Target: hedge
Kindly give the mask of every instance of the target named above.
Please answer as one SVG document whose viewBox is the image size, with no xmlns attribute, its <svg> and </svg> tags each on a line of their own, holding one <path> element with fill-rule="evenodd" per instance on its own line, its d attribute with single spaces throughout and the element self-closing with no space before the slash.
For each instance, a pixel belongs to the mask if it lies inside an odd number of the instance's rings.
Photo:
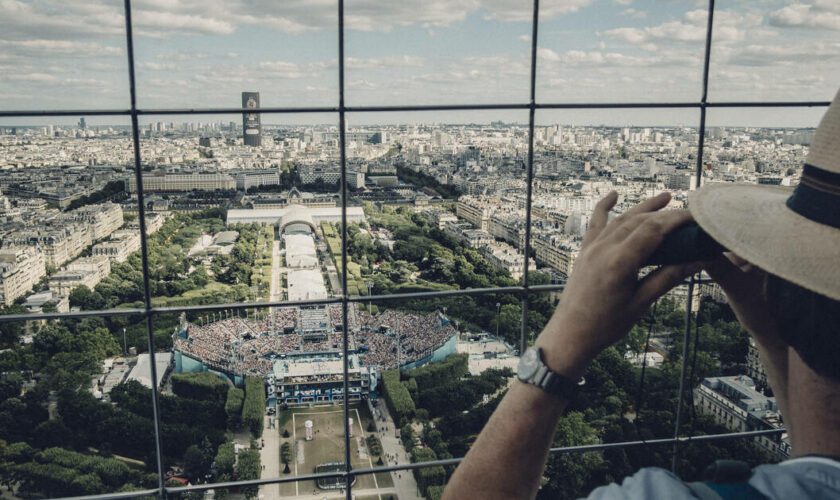
<svg viewBox="0 0 840 500">
<path fill-rule="evenodd" d="M 258 377 L 246 377 L 245 382 L 245 396 L 242 409 L 242 423 L 257 437 L 261 437 L 263 429 L 264 416 L 266 409 L 266 400 L 264 384 L 263 380 Z"/>
<path fill-rule="evenodd" d="M 444 361 L 437 363 L 432 363 L 422 367 L 409 371 L 406 375 L 411 379 L 415 379 L 418 386 L 421 390 L 425 390 L 461 379 L 468 373 L 468 358 L 467 354 L 458 354 L 447 357 Z"/>
<path fill-rule="evenodd" d="M 222 401 L 226 399 L 229 384 L 219 376 L 208 372 L 200 373 L 179 373 L 172 375 L 171 379 L 172 383 L 172 390 L 175 395 L 189 399 L 204 400 Z"/>
<path fill-rule="evenodd" d="M 63 467 L 72 468 L 85 473 L 92 473 L 99 477 L 104 484 L 113 488 L 117 488 L 134 477 L 137 473 L 123 462 L 116 459 L 84 454 L 61 448 L 54 447 L 43 450 L 35 455 L 35 461 L 41 463 L 53 463 Z"/>
<path fill-rule="evenodd" d="M 241 429 L 242 423 L 242 410 L 244 398 L 244 391 L 232 386 L 228 388 L 227 399 L 225 405 L 225 410 L 227 417 L 227 425 L 230 430 L 235 431 Z"/>
<path fill-rule="evenodd" d="M 382 378 L 384 389 L 384 396 L 389 409 L 397 425 L 402 426 L 412 417 L 415 410 L 415 404 L 405 386 L 400 381 L 400 374 L 398 370 L 387 370 L 382 373 Z"/>
<path fill-rule="evenodd" d="M 280 457 L 281 463 L 285 464 L 289 464 L 292 460 L 291 447 L 290 443 L 285 442 L 281 445 L 280 452 Z"/>
<path fill-rule="evenodd" d="M 261 474 L 261 463 L 259 450 L 249 449 L 239 453 L 236 469 L 237 475 L 237 480 L 241 481 L 259 479 Z M 258 486 L 245 487 L 240 490 L 247 499 L 252 499 L 257 497 L 258 491 Z"/>
<path fill-rule="evenodd" d="M 441 500 L 443 496 L 444 486 L 429 486 L 427 489 L 426 498 L 429 500 Z"/>
<path fill-rule="evenodd" d="M 370 434 L 366 439 L 367 444 L 369 453 L 374 456 L 381 456 L 383 452 L 381 442 L 377 436 Z"/>
<path fill-rule="evenodd" d="M 234 467 L 236 460 L 236 456 L 234 443 L 230 441 L 227 441 L 220 445 L 215 456 L 215 464 L 217 477 L 224 475 L 232 476 L 234 471 Z"/>
<path fill-rule="evenodd" d="M 434 486 L 441 486 L 445 484 L 446 480 L 446 470 L 441 466 L 435 466 L 426 468 L 414 469 L 415 478 L 420 489 L 424 496 L 428 496 L 428 488 Z M 437 456 L 432 449 L 418 447 L 411 450 L 411 459 L 412 463 L 427 462 L 437 460 Z"/>
</svg>

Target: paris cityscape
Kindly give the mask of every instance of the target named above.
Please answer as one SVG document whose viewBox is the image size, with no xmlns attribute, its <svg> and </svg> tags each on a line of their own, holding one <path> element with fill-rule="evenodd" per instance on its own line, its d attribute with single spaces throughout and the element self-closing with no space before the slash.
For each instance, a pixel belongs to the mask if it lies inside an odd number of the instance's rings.
<svg viewBox="0 0 840 500">
<path fill-rule="evenodd" d="M 147 399 L 153 383 L 160 389 L 162 451 L 167 482 L 174 485 L 329 471 L 329 463 L 343 464 L 343 442 L 307 449 L 305 424 L 320 432 L 343 433 L 341 405 L 345 399 L 341 304 L 293 305 L 342 296 L 339 132 L 335 125 L 267 125 L 268 114 L 245 113 L 240 121 L 155 121 L 142 126 L 140 146 L 152 304 L 176 310 L 190 305 L 288 301 L 287 306 L 160 314 L 154 317 L 156 379 L 152 379 L 144 320 L 129 315 L 3 324 L 6 399 L 2 412 L 14 428 L 3 427 L 8 444 L 3 472 L 19 495 L 99 492 L 155 486 L 154 433 Z M 522 285 L 525 264 L 528 126 L 493 120 L 482 124 L 413 123 L 347 129 L 347 294 L 359 296 Z M 529 343 L 544 324 L 559 296 L 548 292 L 529 299 L 528 325 L 523 329 L 519 296 L 500 293 L 439 299 L 349 303 L 346 399 L 358 428 L 351 452 L 353 468 L 461 456 L 514 375 L 523 330 Z M 144 307 L 137 192 L 130 127 L 90 125 L 81 116 L 76 125 L 0 126 L 2 300 L 4 313 L 60 312 Z M 572 271 L 594 204 L 611 190 L 620 192 L 616 213 L 664 190 L 673 193 L 671 208 L 684 208 L 688 192 L 697 188 L 698 129 L 691 126 L 586 126 L 556 124 L 535 126 L 529 284 L 563 284 Z M 704 425 L 734 430 L 773 428 L 782 424 L 755 350 L 738 328 L 717 285 L 702 284 L 689 299 L 686 286 L 676 288 L 604 363 L 600 369 L 629 386 L 611 386 L 613 408 L 575 413 L 588 434 L 567 436 L 571 443 L 622 429 L 608 413 L 645 420 L 650 435 L 657 436 L 654 408 L 636 408 L 630 392 L 642 365 L 659 374 L 648 382 L 667 392 L 677 369 L 687 300 L 709 346 L 697 354 L 692 403 Z M 701 183 L 738 182 L 794 186 L 814 129 L 710 126 L 706 131 Z M 432 467 L 422 474 L 381 473 L 358 477 L 354 490 L 405 498 L 438 496 L 448 470 Z M 213 491 L 217 495 L 303 496 L 342 489 L 345 483 L 307 481 Z M 70 469 L 69 461 L 95 449 L 107 474 L 61 479 L 47 462 Z M 747 449 L 725 451 L 784 459 L 789 448 L 786 439 L 758 438 Z M 130 421 L 149 432 L 132 440 L 118 439 Z M 193 411 L 207 412 L 202 426 L 187 428 L 184 419 Z M 606 458 L 595 455 L 589 477 L 596 477 Z M 10 422 L 28 419 L 27 431 Z"/>
<path fill-rule="evenodd" d="M 689 192 L 721 182 L 796 187 L 820 116 L 840 79 L 840 9 L 823 0 L 728 2 L 635 0 L 305 1 L 153 1 L 11 0 L 0 3 L 0 498 L 14 500 L 109 495 L 127 498 L 436 500 L 513 382 L 522 351 L 532 345 L 553 313 L 576 266 L 596 202 L 616 190 L 614 217 L 660 192 L 672 194 L 667 210 L 687 209 Z M 783 461 L 792 455 L 789 436 L 754 342 L 737 320 L 721 289 L 703 273 L 661 297 L 621 341 L 605 350 L 589 365 L 581 388 L 560 419 L 536 498 L 578 498 L 647 467 L 667 468 L 685 481 L 697 481 L 717 458 L 741 460 L 752 466 Z M 725 439 L 690 441 L 689 437 L 727 434 Z M 735 440 L 729 433 L 764 431 Z"/>
</svg>

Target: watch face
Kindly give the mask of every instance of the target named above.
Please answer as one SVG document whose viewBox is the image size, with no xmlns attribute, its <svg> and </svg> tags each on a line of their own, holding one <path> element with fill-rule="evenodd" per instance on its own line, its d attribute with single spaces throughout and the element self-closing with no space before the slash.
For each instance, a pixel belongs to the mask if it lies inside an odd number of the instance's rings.
<svg viewBox="0 0 840 500">
<path fill-rule="evenodd" d="M 537 349 L 533 348 L 529 348 L 523 355 L 520 360 L 517 370 L 518 378 L 525 380 L 530 378 L 539 368 L 540 362 Z"/>
</svg>

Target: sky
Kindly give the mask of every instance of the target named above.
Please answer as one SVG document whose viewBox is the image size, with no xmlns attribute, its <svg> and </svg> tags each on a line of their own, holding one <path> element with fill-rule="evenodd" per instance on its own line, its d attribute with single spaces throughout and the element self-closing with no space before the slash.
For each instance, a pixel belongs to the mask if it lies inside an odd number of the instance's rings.
<svg viewBox="0 0 840 500">
<path fill-rule="evenodd" d="M 260 91 L 263 106 L 336 106 L 338 102 L 337 1 L 329 0 L 133 0 L 132 5 L 139 108 L 239 107 L 241 91 Z M 378 105 L 528 103 L 533 3 L 523 0 L 345 0 L 345 101 L 348 106 Z M 536 102 L 689 102 L 700 100 L 708 1 L 693 0 L 541 0 L 538 38 Z M 129 104 L 123 1 L 106 0 L 0 0 L 0 109 L 127 109 Z M 715 10 L 709 86 L 709 101 L 758 100 L 831 100 L 840 85 L 840 3 L 836 0 L 717 0 Z M 690 125 L 700 116 L 696 109 L 593 110 L 539 111 L 537 123 L 637 125 Z M 709 110 L 709 125 L 815 126 L 824 109 L 763 109 Z M 425 113 L 355 113 L 347 117 L 352 124 L 439 122 L 527 121 L 527 111 Z M 309 123 L 317 117 L 299 115 L 264 115 L 265 123 Z M 77 118 L 26 119 L 15 123 L 71 123 Z M 118 123 L 114 117 L 90 117 L 88 123 Z M 195 117 L 195 121 L 235 119 L 239 117 Z"/>
</svg>

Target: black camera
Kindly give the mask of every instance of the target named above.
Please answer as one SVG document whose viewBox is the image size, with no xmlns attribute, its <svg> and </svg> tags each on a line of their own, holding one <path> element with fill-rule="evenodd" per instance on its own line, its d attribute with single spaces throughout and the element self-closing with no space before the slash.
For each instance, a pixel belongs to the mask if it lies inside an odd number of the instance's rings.
<svg viewBox="0 0 840 500">
<path fill-rule="evenodd" d="M 714 260 L 720 254 L 726 251 L 724 247 L 714 240 L 701 228 L 695 223 L 689 223 L 668 234 L 660 245 L 648 259 L 645 265 L 665 265 Z"/>
</svg>

